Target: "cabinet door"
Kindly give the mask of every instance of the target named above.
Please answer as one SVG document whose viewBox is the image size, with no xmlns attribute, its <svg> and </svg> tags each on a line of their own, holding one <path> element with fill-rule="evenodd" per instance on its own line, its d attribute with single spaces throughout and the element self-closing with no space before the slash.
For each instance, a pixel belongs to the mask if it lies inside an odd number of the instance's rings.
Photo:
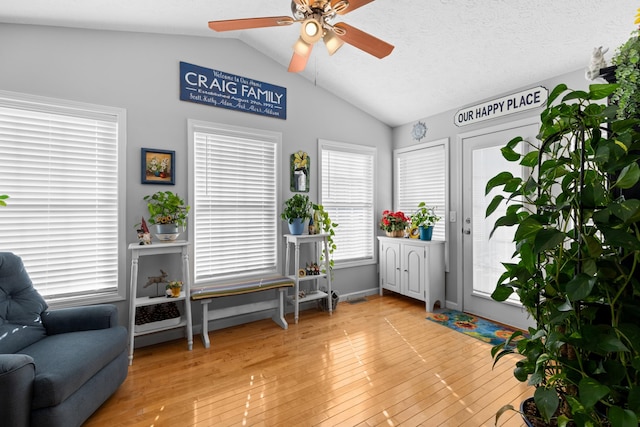
<svg viewBox="0 0 640 427">
<path fill-rule="evenodd" d="M 424 301 L 425 297 L 425 249 L 423 245 L 418 245 L 404 244 L 402 248 L 403 249 L 402 258 L 403 263 L 402 270 L 402 289 L 401 293 L 407 296 Z"/>
<path fill-rule="evenodd" d="M 396 292 L 400 292 L 400 248 L 399 244 L 383 242 L 380 243 L 380 267 L 381 283 L 383 288 Z"/>
</svg>

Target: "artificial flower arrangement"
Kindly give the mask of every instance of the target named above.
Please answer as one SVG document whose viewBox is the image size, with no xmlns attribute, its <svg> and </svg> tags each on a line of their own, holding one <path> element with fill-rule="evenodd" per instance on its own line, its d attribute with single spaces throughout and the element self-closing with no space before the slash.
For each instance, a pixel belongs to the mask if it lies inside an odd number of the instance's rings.
<svg viewBox="0 0 640 427">
<path fill-rule="evenodd" d="M 410 218 L 401 211 L 393 212 L 386 210 L 382 214 L 382 218 L 379 225 L 382 230 L 389 232 L 398 231 L 402 231 L 406 228 L 410 221 Z"/>
<path fill-rule="evenodd" d="M 183 281 L 171 281 L 167 283 L 166 288 L 166 289 L 170 291 L 171 295 L 171 297 L 178 297 L 180 296 L 180 292 L 183 285 Z"/>
</svg>

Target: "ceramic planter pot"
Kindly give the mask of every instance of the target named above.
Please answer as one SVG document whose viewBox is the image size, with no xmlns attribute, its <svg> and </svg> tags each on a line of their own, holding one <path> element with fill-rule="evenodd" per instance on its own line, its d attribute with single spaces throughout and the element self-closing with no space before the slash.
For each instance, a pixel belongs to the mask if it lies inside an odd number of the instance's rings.
<svg viewBox="0 0 640 427">
<path fill-rule="evenodd" d="M 304 227 L 304 220 L 300 218 L 295 218 L 292 223 L 288 223 L 289 227 L 290 234 L 295 235 L 300 235 L 303 233 Z"/>
<path fill-rule="evenodd" d="M 425 226 L 421 226 L 419 227 L 420 235 L 420 240 L 423 240 L 428 241 L 432 240 L 433 226 L 423 227 Z"/>
<path fill-rule="evenodd" d="M 180 227 L 175 224 L 155 224 L 150 227 L 152 232 L 158 240 L 162 242 L 166 242 L 175 241 L 181 233 Z"/>
</svg>

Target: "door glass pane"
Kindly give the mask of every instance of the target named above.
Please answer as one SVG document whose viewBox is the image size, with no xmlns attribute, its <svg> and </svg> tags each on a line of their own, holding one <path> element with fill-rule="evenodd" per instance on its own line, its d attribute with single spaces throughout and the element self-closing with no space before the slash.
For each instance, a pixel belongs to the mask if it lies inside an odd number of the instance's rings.
<svg viewBox="0 0 640 427">
<path fill-rule="evenodd" d="M 505 214 L 506 208 L 503 203 L 490 217 L 485 218 L 486 209 L 493 197 L 501 191 L 498 187 L 494 189 L 485 197 L 486 182 L 500 171 L 509 171 L 515 176 L 522 176 L 522 167 L 516 162 L 509 162 L 504 159 L 500 151 L 502 146 L 494 146 L 474 150 L 472 154 L 472 168 L 473 178 L 472 187 L 473 211 L 472 215 L 473 257 L 473 293 L 479 295 L 490 296 L 493 291 L 500 276 L 504 271 L 503 262 L 513 262 L 512 256 L 515 249 L 513 238 L 516 229 L 512 227 L 500 227 L 489 240 L 494 223 L 497 219 Z M 518 296 L 513 293 L 509 300 L 513 302 L 519 302 Z"/>
</svg>

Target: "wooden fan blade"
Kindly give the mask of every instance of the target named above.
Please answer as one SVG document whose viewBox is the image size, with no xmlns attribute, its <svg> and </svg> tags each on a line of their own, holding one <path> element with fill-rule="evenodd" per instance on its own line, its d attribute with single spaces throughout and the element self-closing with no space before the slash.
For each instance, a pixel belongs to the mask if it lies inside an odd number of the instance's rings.
<svg viewBox="0 0 640 427">
<path fill-rule="evenodd" d="M 250 18 L 230 20 L 212 21 L 208 23 L 209 28 L 215 31 L 221 32 L 228 31 L 248 29 L 269 27 L 278 26 L 289 25 L 295 22 L 293 18 L 286 16 L 278 16 L 276 17 L 272 17 Z"/>
<path fill-rule="evenodd" d="M 306 66 L 308 60 L 313 47 L 311 44 L 308 53 L 306 56 L 300 55 L 294 52 L 291 60 L 289 65 L 288 72 L 300 72 L 304 70 Z"/>
<path fill-rule="evenodd" d="M 349 25 L 341 21 L 333 26 L 339 30 L 334 32 L 341 40 L 378 58 L 383 58 L 389 55 L 393 51 L 394 46 L 383 41 L 367 33 Z"/>
<path fill-rule="evenodd" d="M 348 0 L 349 6 L 344 10 L 340 12 L 337 14 L 344 15 L 353 11 L 360 7 L 365 5 L 374 1 L 375 0 Z M 332 7 L 341 0 L 331 0 L 331 5 Z"/>
</svg>

